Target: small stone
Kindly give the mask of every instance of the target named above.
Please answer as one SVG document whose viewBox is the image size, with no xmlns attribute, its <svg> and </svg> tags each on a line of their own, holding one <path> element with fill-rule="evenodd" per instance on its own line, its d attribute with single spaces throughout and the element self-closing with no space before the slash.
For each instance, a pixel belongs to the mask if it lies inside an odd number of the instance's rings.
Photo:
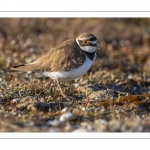
<svg viewBox="0 0 150 150">
<path fill-rule="evenodd" d="M 131 74 L 129 74 L 127 78 L 129 79 L 133 79 L 133 75 Z"/>
<path fill-rule="evenodd" d="M 12 100 L 12 103 L 19 103 L 21 99 L 22 98 L 16 98 Z"/>
<path fill-rule="evenodd" d="M 54 126 L 58 126 L 63 123 L 59 120 L 55 120 L 57 119 L 53 120 L 49 120 L 47 124 L 50 125 Z"/>
<path fill-rule="evenodd" d="M 103 119 L 97 119 L 99 120 L 95 120 L 96 125 L 97 124 L 101 124 L 106 125 L 107 123 L 107 121 Z"/>
<path fill-rule="evenodd" d="M 71 117 L 72 119 L 73 114 L 71 112 L 67 112 L 63 114 L 62 114 L 59 119 L 59 120 L 63 122 L 70 119 Z"/>
<path fill-rule="evenodd" d="M 69 109 L 70 108 L 66 107 L 60 111 L 62 112 L 60 113 L 64 113 L 68 111 Z"/>
<path fill-rule="evenodd" d="M 75 86 L 74 87 L 76 88 L 80 85 L 77 83 L 73 85 Z"/>
</svg>

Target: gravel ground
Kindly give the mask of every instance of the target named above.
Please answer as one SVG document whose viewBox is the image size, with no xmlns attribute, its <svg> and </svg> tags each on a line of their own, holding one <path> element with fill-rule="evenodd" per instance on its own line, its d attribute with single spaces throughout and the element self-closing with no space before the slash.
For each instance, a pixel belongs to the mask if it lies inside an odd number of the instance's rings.
<svg viewBox="0 0 150 150">
<path fill-rule="evenodd" d="M 77 19 L 67 18 L 34 18 L 30 19 L 26 18 L 0 18 L 0 131 L 3 132 L 149 132 L 150 130 L 150 43 L 150 19 L 146 18 L 83 18 Z M 98 45 L 102 48 L 97 53 L 97 58 L 89 71 L 80 78 L 70 82 L 61 82 L 61 85 L 66 94 L 75 96 L 77 100 L 68 100 L 60 96 L 59 91 L 54 81 L 37 73 L 27 72 L 16 72 L 9 70 L 12 66 L 31 62 L 57 44 L 65 40 L 76 37 L 83 32 L 89 32 L 94 34 L 98 40 Z"/>
</svg>

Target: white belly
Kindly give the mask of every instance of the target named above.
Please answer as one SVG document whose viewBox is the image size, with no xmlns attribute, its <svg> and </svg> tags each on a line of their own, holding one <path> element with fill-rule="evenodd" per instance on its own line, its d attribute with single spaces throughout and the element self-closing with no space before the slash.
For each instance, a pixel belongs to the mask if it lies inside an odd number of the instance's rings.
<svg viewBox="0 0 150 150">
<path fill-rule="evenodd" d="M 94 61 L 90 60 L 87 56 L 85 60 L 85 61 L 82 66 L 78 67 L 80 68 L 73 69 L 69 71 L 65 72 L 43 72 L 43 75 L 48 76 L 53 79 L 56 80 L 54 79 L 58 79 L 62 81 L 67 81 L 72 80 L 79 77 L 87 72 L 90 68 L 93 62 Z"/>
</svg>

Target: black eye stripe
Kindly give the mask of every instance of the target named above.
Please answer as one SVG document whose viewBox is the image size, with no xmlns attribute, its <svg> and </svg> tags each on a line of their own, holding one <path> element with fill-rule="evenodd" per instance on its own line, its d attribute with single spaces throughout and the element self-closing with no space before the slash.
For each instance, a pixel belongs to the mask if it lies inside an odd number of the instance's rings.
<svg viewBox="0 0 150 150">
<path fill-rule="evenodd" d="M 96 42 L 95 44 L 90 43 L 90 42 L 87 44 L 83 43 L 83 41 L 82 40 L 78 40 L 78 41 L 81 47 L 82 46 L 97 46 Z"/>
<path fill-rule="evenodd" d="M 90 40 L 92 39 L 88 40 L 90 39 L 84 40 L 78 40 L 79 42 L 88 41 L 92 42 L 93 41 L 94 42 L 98 40 L 96 38 L 94 39 Z"/>
</svg>

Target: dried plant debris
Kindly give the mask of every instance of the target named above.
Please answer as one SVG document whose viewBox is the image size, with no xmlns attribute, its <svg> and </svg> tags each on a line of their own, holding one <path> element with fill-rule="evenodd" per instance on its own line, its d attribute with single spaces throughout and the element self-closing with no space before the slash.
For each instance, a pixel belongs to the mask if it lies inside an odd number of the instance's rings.
<svg viewBox="0 0 150 150">
<path fill-rule="evenodd" d="M 84 19 L 46 18 L 14 18 L 10 19 L 0 18 L 0 77 L 0 132 L 149 132 L 150 130 L 150 43 L 150 19 L 146 18 L 98 18 L 92 19 L 88 18 Z M 98 45 L 102 48 L 97 53 L 97 58 L 89 71 L 80 78 L 70 82 L 61 82 L 61 86 L 64 92 L 74 98 L 70 100 L 62 97 L 55 82 L 49 78 L 43 76 L 39 73 L 29 72 L 16 72 L 9 70 L 12 66 L 31 62 L 57 44 L 67 39 L 73 38 L 80 34 L 87 31 L 93 33 L 98 38 Z M 69 26 L 69 32 L 65 30 Z"/>
</svg>

